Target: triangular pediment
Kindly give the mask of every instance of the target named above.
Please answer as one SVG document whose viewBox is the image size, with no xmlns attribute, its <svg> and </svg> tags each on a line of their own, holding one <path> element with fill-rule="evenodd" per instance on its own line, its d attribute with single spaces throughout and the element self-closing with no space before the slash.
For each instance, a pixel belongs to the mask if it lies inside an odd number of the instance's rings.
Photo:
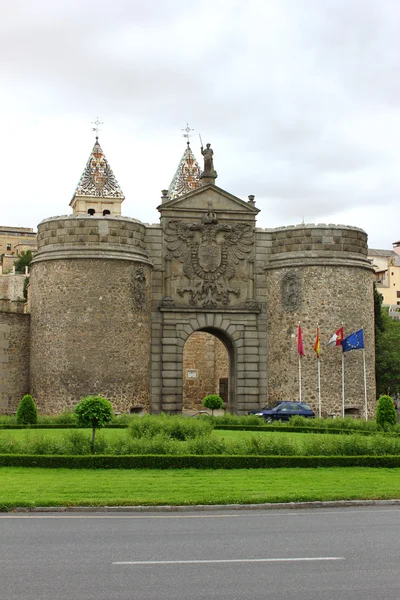
<svg viewBox="0 0 400 600">
<path fill-rule="evenodd" d="M 213 210 L 217 212 L 223 212 L 247 214 L 256 216 L 260 211 L 252 203 L 244 201 L 219 187 L 212 184 L 207 184 L 176 198 L 165 202 L 158 207 L 160 213 L 174 211 L 181 212 L 196 212 L 210 209 L 210 203 Z"/>
</svg>

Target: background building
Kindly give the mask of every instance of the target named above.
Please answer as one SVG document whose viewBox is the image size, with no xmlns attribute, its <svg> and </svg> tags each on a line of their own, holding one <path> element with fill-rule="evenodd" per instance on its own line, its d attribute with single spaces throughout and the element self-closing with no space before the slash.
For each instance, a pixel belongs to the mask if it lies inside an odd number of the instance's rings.
<svg viewBox="0 0 400 600">
<path fill-rule="evenodd" d="M 0 226 L 0 273 L 4 273 L 11 272 L 14 265 L 23 251 L 30 250 L 34 253 L 37 249 L 37 235 L 31 228 Z"/>
<path fill-rule="evenodd" d="M 371 261 L 374 272 L 374 276 L 377 289 L 383 296 L 383 306 L 389 307 L 389 314 L 394 318 L 400 319 L 400 241 L 393 243 L 393 250 L 368 249 L 368 256 Z"/>
</svg>

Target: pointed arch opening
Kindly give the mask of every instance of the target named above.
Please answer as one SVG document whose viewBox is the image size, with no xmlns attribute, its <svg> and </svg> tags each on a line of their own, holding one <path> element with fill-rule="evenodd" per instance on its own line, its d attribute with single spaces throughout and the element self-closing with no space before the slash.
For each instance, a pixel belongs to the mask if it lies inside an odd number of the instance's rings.
<svg viewBox="0 0 400 600">
<path fill-rule="evenodd" d="M 234 347 L 227 335 L 218 329 L 210 328 L 205 328 L 193 332 L 186 340 L 183 350 L 183 359 L 182 364 L 183 368 L 182 379 L 183 384 L 182 397 L 182 408 L 184 413 L 197 412 L 204 409 L 202 403 L 205 396 L 209 394 L 219 394 L 223 400 L 227 411 L 233 410 L 234 400 Z"/>
</svg>

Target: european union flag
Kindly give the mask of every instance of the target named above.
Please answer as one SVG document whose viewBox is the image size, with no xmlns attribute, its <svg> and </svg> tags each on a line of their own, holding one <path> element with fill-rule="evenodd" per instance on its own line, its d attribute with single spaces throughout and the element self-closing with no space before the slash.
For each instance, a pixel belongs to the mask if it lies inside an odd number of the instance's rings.
<svg viewBox="0 0 400 600">
<path fill-rule="evenodd" d="M 361 330 L 355 332 L 351 334 L 342 341 L 342 346 L 343 352 L 359 349 L 364 349 L 364 340 L 363 329 L 359 329 Z"/>
</svg>

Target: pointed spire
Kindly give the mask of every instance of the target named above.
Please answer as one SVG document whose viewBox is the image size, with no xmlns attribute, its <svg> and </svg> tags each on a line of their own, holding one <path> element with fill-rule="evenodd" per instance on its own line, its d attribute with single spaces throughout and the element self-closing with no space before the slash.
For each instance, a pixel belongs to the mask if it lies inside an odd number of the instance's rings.
<svg viewBox="0 0 400 600">
<path fill-rule="evenodd" d="M 94 146 L 75 192 L 74 197 L 82 197 L 124 199 L 124 195 L 105 156 L 96 136 L 96 140 Z"/>
<path fill-rule="evenodd" d="M 200 187 L 200 176 L 201 170 L 199 165 L 191 150 L 189 141 L 187 141 L 187 147 L 184 152 L 174 176 L 169 187 L 168 194 L 168 200 L 176 198 L 184 194 Z"/>
</svg>

